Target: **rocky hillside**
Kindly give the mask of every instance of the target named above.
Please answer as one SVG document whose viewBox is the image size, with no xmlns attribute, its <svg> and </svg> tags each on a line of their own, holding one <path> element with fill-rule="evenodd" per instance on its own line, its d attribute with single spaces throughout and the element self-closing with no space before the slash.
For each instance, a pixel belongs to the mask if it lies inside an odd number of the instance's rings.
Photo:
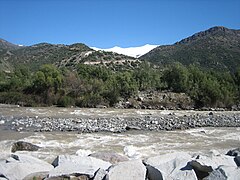
<svg viewBox="0 0 240 180">
<path fill-rule="evenodd" d="M 32 71 L 38 69 L 41 65 L 46 64 L 54 64 L 59 67 L 69 67 L 74 68 L 77 64 L 81 63 L 88 64 L 108 64 L 112 63 L 121 64 L 127 63 L 128 64 L 138 61 L 138 60 L 132 57 L 121 55 L 116 53 L 100 51 L 96 51 L 83 44 L 79 43 L 69 45 L 42 43 L 30 46 L 26 46 L 22 47 L 12 44 L 4 40 L 0 40 L 0 70 L 10 71 L 16 66 L 22 64 L 28 65 Z"/>
<path fill-rule="evenodd" d="M 4 40 L 5 39 L 1 39 L 0 37 L 0 52 L 4 50 L 8 50 L 17 49 L 21 48 L 21 46 L 16 45 Z"/>
<path fill-rule="evenodd" d="M 142 56 L 141 58 L 157 64 L 162 65 L 170 64 L 174 62 L 179 62 L 185 65 L 194 64 L 204 68 L 210 69 L 225 70 L 229 70 L 234 71 L 240 64 L 240 30 L 234 30 L 223 27 L 217 26 L 201 32 L 195 34 L 176 43 L 172 45 L 159 46 L 148 53 Z"/>
</svg>

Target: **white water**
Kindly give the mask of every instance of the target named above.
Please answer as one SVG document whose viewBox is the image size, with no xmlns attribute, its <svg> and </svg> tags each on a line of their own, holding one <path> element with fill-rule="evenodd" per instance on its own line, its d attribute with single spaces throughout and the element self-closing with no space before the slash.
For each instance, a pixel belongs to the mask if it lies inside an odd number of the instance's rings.
<svg viewBox="0 0 240 180">
<path fill-rule="evenodd" d="M 179 131 L 146 132 L 144 131 L 133 131 L 119 134 L 113 133 L 97 133 L 87 134 L 65 133 L 23 133 L 13 132 L 7 137 L 3 138 L 3 132 L 1 132 L 0 150 L 0 154 L 10 152 L 11 144 L 17 140 L 23 140 L 37 145 L 42 147 L 39 151 L 33 152 L 23 152 L 50 162 L 59 154 L 66 154 L 87 155 L 94 152 L 105 151 L 111 151 L 126 155 L 130 158 L 134 159 L 141 158 L 174 152 L 189 152 L 193 154 L 198 153 L 207 153 L 211 151 L 216 150 L 222 153 L 226 153 L 230 149 L 240 146 L 240 128 L 200 128 L 198 129 L 194 129 Z"/>
</svg>

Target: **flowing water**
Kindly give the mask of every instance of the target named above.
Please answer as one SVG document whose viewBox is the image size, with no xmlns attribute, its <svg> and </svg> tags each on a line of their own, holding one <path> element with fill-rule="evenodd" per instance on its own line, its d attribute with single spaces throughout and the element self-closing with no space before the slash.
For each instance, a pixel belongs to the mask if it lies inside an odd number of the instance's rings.
<svg viewBox="0 0 240 180">
<path fill-rule="evenodd" d="M 155 132 L 151 131 L 129 131 L 122 133 L 117 133 L 103 132 L 87 134 L 79 134 L 76 132 L 50 132 L 46 133 L 40 132 L 18 132 L 1 129 L 0 132 L 0 155 L 5 155 L 10 152 L 12 143 L 18 140 L 26 141 L 42 147 L 39 151 L 33 152 L 23 152 L 47 161 L 50 162 L 59 154 L 66 154 L 87 155 L 94 152 L 105 151 L 113 151 L 118 153 L 127 155 L 130 158 L 144 158 L 157 155 L 165 154 L 171 152 L 178 152 L 180 151 L 189 152 L 193 154 L 202 153 L 207 153 L 213 150 L 217 150 L 221 153 L 225 153 L 230 149 L 240 147 L 240 128 L 229 127 L 215 128 L 207 127 L 209 128 L 200 128 L 184 130 Z M 5 107 L 0 109 L 1 115 L 6 116 L 58 116 L 71 117 L 75 116 L 79 117 L 106 116 L 123 116 L 127 117 L 139 115 L 140 116 L 150 114 L 153 116 L 169 113 L 169 111 L 141 110 L 125 110 L 93 109 L 75 109 L 42 108 L 9 108 Z M 186 111 L 175 112 L 178 116 L 193 113 L 198 113 L 200 112 Z"/>
</svg>

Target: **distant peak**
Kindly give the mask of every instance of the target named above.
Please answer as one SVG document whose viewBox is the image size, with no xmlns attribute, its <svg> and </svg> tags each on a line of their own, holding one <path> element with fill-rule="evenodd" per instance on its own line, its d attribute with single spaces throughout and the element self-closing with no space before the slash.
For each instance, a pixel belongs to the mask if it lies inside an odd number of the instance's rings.
<svg viewBox="0 0 240 180">
<path fill-rule="evenodd" d="M 5 40 L 0 38 L 0 49 L 15 49 L 19 48 L 19 46 L 11 43 Z"/>
<path fill-rule="evenodd" d="M 234 31 L 234 30 L 229 29 L 223 26 L 216 26 L 212 27 L 204 31 L 199 32 L 194 34 L 191 36 L 180 41 L 174 44 L 184 44 L 190 42 L 191 42 L 205 36 L 212 35 L 219 32 L 223 33 L 230 32 L 230 33 Z"/>
</svg>

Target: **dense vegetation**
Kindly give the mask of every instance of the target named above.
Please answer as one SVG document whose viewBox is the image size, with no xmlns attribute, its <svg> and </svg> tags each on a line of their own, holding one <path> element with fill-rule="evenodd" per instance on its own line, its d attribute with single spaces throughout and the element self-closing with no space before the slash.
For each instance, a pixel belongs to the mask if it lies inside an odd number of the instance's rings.
<svg viewBox="0 0 240 180">
<path fill-rule="evenodd" d="M 18 68 L 12 73 L 0 73 L 0 103 L 13 103 L 28 106 L 47 106 L 51 105 L 64 106 L 95 107 L 98 105 L 113 106 L 121 99 L 127 99 L 133 97 L 137 97 L 138 91 L 148 91 L 146 90 L 161 91 L 182 92 L 188 94 L 194 101 L 196 107 L 230 107 L 239 102 L 240 88 L 240 68 L 236 73 L 232 74 L 229 72 L 220 73 L 216 71 L 204 71 L 194 65 L 186 66 L 178 63 L 162 68 L 157 68 L 145 62 L 133 70 L 121 71 L 115 71 L 100 65 L 98 66 L 79 64 L 76 71 L 65 68 L 58 68 L 53 65 L 48 64 L 44 65 L 38 70 L 34 72 L 30 72 L 28 68 L 23 66 Z"/>
<path fill-rule="evenodd" d="M 196 108 L 207 107 L 219 107 L 228 108 L 239 104 L 240 94 L 240 31 L 228 29 L 224 27 L 214 27 L 205 31 L 194 34 L 194 35 L 172 45 L 158 47 L 141 57 L 141 60 L 111 52 L 95 51 L 87 46 L 80 43 L 69 45 L 58 45 L 43 43 L 31 46 L 21 47 L 0 39 L 0 103 L 10 103 L 19 104 L 25 106 L 48 106 L 52 105 L 63 106 L 95 107 L 99 105 L 110 107 L 119 102 L 134 100 L 131 102 L 142 101 L 143 98 L 137 96 L 143 92 L 165 92 L 184 93 L 185 97 L 189 98 L 193 101 Z M 152 99 L 152 104 L 160 103 Z"/>
</svg>

